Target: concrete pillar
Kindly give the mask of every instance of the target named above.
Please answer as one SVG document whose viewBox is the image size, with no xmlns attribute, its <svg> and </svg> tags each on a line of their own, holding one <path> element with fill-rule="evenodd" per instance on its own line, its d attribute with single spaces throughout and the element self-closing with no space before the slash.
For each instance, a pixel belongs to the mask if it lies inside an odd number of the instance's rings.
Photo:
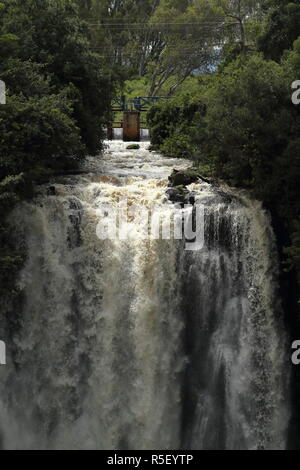
<svg viewBox="0 0 300 470">
<path fill-rule="evenodd" d="M 123 141 L 135 141 L 139 142 L 140 140 L 140 112 L 138 111 L 126 111 L 124 112 L 123 123 Z"/>
</svg>

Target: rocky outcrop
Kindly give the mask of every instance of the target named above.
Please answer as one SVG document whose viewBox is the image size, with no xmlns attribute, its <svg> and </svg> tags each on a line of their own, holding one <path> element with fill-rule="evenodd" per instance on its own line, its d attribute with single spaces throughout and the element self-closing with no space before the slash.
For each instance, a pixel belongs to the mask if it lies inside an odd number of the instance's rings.
<svg viewBox="0 0 300 470">
<path fill-rule="evenodd" d="M 172 173 L 169 177 L 169 182 L 171 187 L 186 186 L 199 181 L 199 180 L 208 183 L 212 182 L 211 181 L 201 176 L 196 169 L 190 168 L 188 169 L 179 171 L 174 169 Z"/>
<path fill-rule="evenodd" d="M 178 203 L 182 205 L 182 206 L 186 204 L 192 204 L 192 206 L 195 202 L 195 193 L 187 190 L 185 187 L 181 186 L 174 188 L 169 188 L 166 192 L 167 195 L 169 200 L 174 203 Z"/>
<path fill-rule="evenodd" d="M 212 182 L 203 177 L 198 173 L 196 169 L 191 168 L 184 170 L 178 170 L 174 169 L 172 173 L 169 177 L 169 187 L 166 192 L 167 196 L 170 201 L 174 203 L 178 203 L 182 205 L 190 204 L 195 205 L 195 194 L 193 191 L 189 191 L 186 186 L 188 186 L 193 183 L 198 183 L 196 182 L 202 181 L 206 183 L 210 183 Z"/>
</svg>

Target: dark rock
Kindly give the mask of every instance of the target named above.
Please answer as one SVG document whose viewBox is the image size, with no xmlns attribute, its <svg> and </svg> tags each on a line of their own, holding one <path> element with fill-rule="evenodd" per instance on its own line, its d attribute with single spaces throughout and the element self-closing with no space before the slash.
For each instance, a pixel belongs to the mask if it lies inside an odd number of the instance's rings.
<svg viewBox="0 0 300 470">
<path fill-rule="evenodd" d="M 191 192 L 192 193 L 189 193 L 188 199 L 188 203 L 192 205 L 195 205 L 195 194 Z"/>
<path fill-rule="evenodd" d="M 55 186 L 49 186 L 47 189 L 47 195 L 50 196 L 56 196 L 56 190 Z"/>
<path fill-rule="evenodd" d="M 171 202 L 184 204 L 185 203 L 186 193 L 182 192 L 180 189 L 176 188 L 169 188 L 166 192 L 166 193 L 168 197 Z"/>
<path fill-rule="evenodd" d="M 175 168 L 169 178 L 169 182 L 171 187 L 183 186 L 187 186 L 200 180 L 206 183 L 211 184 L 211 180 L 208 179 L 202 176 L 198 173 L 196 169 L 190 168 L 189 169 L 177 171 Z"/>
<path fill-rule="evenodd" d="M 136 150 L 140 149 L 140 145 L 138 144 L 131 144 L 127 146 L 126 149 L 129 150 Z"/>
<path fill-rule="evenodd" d="M 170 201 L 174 203 L 179 203 L 183 206 L 189 204 L 194 205 L 195 203 L 195 194 L 194 192 L 190 192 L 185 188 L 182 186 L 178 186 L 180 187 L 173 188 L 169 188 L 166 192 L 167 195 Z"/>
<path fill-rule="evenodd" d="M 197 172 L 191 169 L 187 169 L 189 170 L 180 170 L 182 171 L 173 170 L 173 172 L 170 176 L 169 178 L 170 186 L 172 187 L 181 186 L 186 186 L 197 181 L 198 181 L 198 176 Z"/>
</svg>

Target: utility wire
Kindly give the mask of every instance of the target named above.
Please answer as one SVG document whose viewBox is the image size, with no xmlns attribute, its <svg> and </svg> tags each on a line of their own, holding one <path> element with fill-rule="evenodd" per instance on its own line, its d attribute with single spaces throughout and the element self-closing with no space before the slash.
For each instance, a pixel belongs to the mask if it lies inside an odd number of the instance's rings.
<svg viewBox="0 0 300 470">
<path fill-rule="evenodd" d="M 110 29 L 129 28 L 139 28 L 163 26 L 179 26 L 183 27 L 206 26 L 225 26 L 235 24 L 237 24 L 237 22 L 226 23 L 220 24 L 220 22 L 202 22 L 200 23 L 124 23 L 116 24 L 110 23 L 112 24 L 96 23 L 87 23 L 87 25 L 101 27 Z"/>
<path fill-rule="evenodd" d="M 192 25 L 213 24 L 217 24 L 220 22 L 218 21 L 203 21 L 201 22 L 181 22 L 177 23 L 173 22 L 150 22 L 141 23 L 143 22 L 135 23 L 134 22 L 128 23 L 87 23 L 90 24 L 95 24 L 103 26 L 124 26 L 124 25 L 128 26 L 135 25 L 147 26 L 166 25 Z"/>
</svg>

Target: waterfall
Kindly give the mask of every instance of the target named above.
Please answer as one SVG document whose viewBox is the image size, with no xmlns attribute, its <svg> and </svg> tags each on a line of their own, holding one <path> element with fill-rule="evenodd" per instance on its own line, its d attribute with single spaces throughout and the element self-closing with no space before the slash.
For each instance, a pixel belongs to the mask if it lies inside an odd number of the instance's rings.
<svg viewBox="0 0 300 470">
<path fill-rule="evenodd" d="M 190 359 L 185 378 L 185 421 L 186 445 L 196 449 L 284 449 L 289 414 L 286 402 L 288 395 L 288 364 L 285 356 L 287 348 L 279 301 L 276 294 L 277 264 L 275 244 L 269 218 L 257 202 L 252 202 L 244 197 L 238 199 L 228 191 L 224 194 L 210 193 L 203 201 L 207 208 L 206 225 L 206 244 L 202 252 L 184 255 L 184 275 L 181 283 L 183 308 L 185 319 L 185 332 L 186 353 Z"/>
<path fill-rule="evenodd" d="M 166 196 L 167 178 L 173 168 L 187 168 L 190 162 L 164 158 L 147 150 L 147 144 L 142 142 L 140 150 L 128 151 L 122 142 L 114 141 L 103 157 L 87 160 L 81 176 L 56 178 L 49 194 L 49 185 L 41 188 L 34 201 L 22 203 L 14 212 L 12 221 L 16 238 L 28 255 L 19 277 L 20 301 L 2 320 L 0 331 L 7 348 L 7 366 L 0 366 L 0 442 L 5 449 L 282 449 L 286 447 L 290 412 L 288 392 L 289 380 L 286 337 L 277 290 L 277 263 L 276 246 L 268 215 L 257 202 L 234 190 L 216 188 L 204 182 L 191 185 L 196 201 L 204 207 L 205 246 L 199 251 L 186 251 L 181 240 L 145 239 L 135 236 L 140 230 L 139 224 L 131 221 L 131 235 L 126 239 L 101 240 L 97 235 L 100 205 L 106 202 L 116 206 L 121 197 L 145 207 L 157 204 L 166 214 L 174 209 Z"/>
</svg>

